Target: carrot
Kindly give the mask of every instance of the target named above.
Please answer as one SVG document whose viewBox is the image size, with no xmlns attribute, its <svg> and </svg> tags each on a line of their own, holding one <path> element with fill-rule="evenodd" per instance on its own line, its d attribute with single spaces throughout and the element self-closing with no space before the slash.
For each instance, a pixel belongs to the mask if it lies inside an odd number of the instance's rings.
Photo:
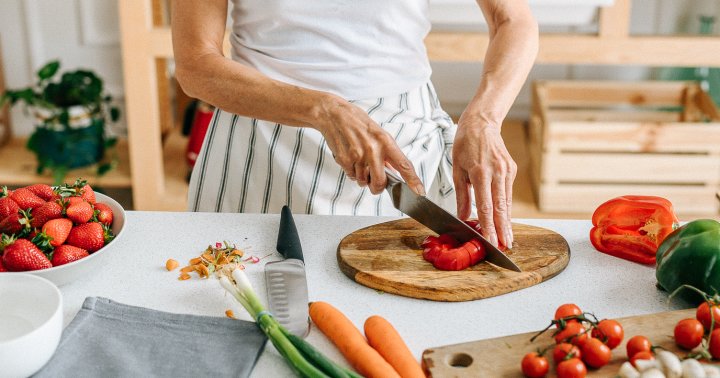
<svg viewBox="0 0 720 378">
<path fill-rule="evenodd" d="M 364 331 L 369 343 L 399 374 L 403 378 L 424 378 L 425 376 L 422 369 L 397 331 L 387 320 L 379 316 L 375 315 L 367 319 L 364 325 Z"/>
<path fill-rule="evenodd" d="M 317 326 L 339 350 L 352 366 L 362 375 L 371 378 L 400 377 L 390 364 L 374 349 L 368 344 L 364 336 L 342 312 L 326 302 L 311 302 L 309 309 L 310 317 Z"/>
</svg>

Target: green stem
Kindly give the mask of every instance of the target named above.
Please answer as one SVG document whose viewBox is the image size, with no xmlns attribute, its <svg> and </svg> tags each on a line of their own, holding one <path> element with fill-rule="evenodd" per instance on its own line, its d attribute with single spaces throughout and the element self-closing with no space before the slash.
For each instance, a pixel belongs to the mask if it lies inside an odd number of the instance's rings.
<svg viewBox="0 0 720 378">
<path fill-rule="evenodd" d="M 290 364 L 301 376 L 311 378 L 331 378 L 309 362 L 305 358 L 295 346 L 290 341 L 282 331 L 280 326 L 274 318 L 267 314 L 263 314 L 258 320 L 258 324 L 263 331 L 268 337 L 276 348 Z"/>
<path fill-rule="evenodd" d="M 286 336 L 305 357 L 333 378 L 363 378 L 360 375 L 335 363 L 326 357 L 312 345 L 303 339 L 291 333 L 280 324 L 280 328 Z"/>
</svg>

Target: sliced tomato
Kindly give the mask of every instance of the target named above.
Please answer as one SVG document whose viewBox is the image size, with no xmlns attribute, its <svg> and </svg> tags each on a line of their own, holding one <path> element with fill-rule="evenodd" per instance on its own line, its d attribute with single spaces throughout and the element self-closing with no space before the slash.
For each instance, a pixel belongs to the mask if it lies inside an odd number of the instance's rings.
<svg viewBox="0 0 720 378">
<path fill-rule="evenodd" d="M 615 198 L 604 203 L 597 208 L 592 217 L 593 227 L 590 232 L 590 240 L 594 247 L 599 251 L 610 255 L 645 264 L 654 264 L 656 251 L 660 244 L 678 225 L 678 220 L 673 210 L 671 202 L 664 198 L 655 196 L 645 196 L 629 195 Z"/>
</svg>

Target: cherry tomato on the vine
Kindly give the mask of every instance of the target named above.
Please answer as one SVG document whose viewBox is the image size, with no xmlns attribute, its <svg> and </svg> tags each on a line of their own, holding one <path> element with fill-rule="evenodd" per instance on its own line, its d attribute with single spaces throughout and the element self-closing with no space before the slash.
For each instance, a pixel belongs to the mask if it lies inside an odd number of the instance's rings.
<svg viewBox="0 0 720 378">
<path fill-rule="evenodd" d="M 599 368 L 605 365 L 610 361 L 612 352 L 609 347 L 600 340 L 596 338 L 591 338 L 585 342 L 581 349 L 582 355 L 582 359 L 589 367 Z"/>
<path fill-rule="evenodd" d="M 622 341 L 624 337 L 624 331 L 620 323 L 615 320 L 609 319 L 604 319 L 599 322 L 596 328 L 593 328 L 591 335 L 592 337 L 597 338 L 604 342 L 610 349 L 616 348 Z"/>
<path fill-rule="evenodd" d="M 700 321 L 706 330 L 710 330 L 713 317 L 714 319 L 713 329 L 720 328 L 720 304 L 714 303 L 709 307 L 708 302 L 704 302 L 698 306 L 696 312 L 696 319 Z M 711 308 L 712 306 L 712 317 L 711 316 Z"/>
<path fill-rule="evenodd" d="M 676 344 L 682 348 L 690 350 L 701 344 L 704 333 L 704 328 L 699 320 L 692 318 L 688 318 L 679 321 L 675 327 L 674 334 Z"/>
<path fill-rule="evenodd" d="M 578 322 L 570 322 L 565 325 L 565 328 L 561 330 L 553 336 L 556 342 L 556 343 L 569 342 L 576 345 L 580 345 L 588 338 L 588 334 L 586 330 L 582 324 Z"/>
<path fill-rule="evenodd" d="M 521 362 L 522 371 L 525 376 L 529 378 L 539 378 L 544 377 L 548 373 L 549 369 L 549 365 L 548 361 L 546 357 L 542 356 L 535 352 L 532 352 L 525 355 Z"/>
<path fill-rule="evenodd" d="M 651 351 L 640 351 L 636 353 L 630 359 L 631 364 L 637 368 L 636 361 L 641 360 L 654 360 L 655 358 Z"/>
<path fill-rule="evenodd" d="M 710 342 L 708 348 L 710 353 L 714 359 L 720 359 L 720 329 L 716 329 L 711 332 L 710 337 Z"/>
<path fill-rule="evenodd" d="M 556 367 L 556 371 L 558 378 L 584 378 L 587 373 L 587 369 L 584 363 L 578 358 L 572 358 L 562 362 Z"/>
<path fill-rule="evenodd" d="M 552 353 L 555 364 L 558 364 L 567 358 L 581 358 L 581 353 L 579 348 L 575 345 L 568 343 L 560 343 L 555 346 Z M 571 355 L 568 357 L 566 356 Z"/>
<path fill-rule="evenodd" d="M 559 306 L 556 310 L 554 317 L 555 320 L 559 320 L 559 319 L 573 316 L 577 316 L 582 315 L 582 311 L 577 305 L 572 303 L 564 304 Z M 572 321 L 577 321 L 575 320 L 569 320 Z"/>
<path fill-rule="evenodd" d="M 630 360 L 636 353 L 645 351 L 650 353 L 652 349 L 652 345 L 650 341 L 647 337 L 640 335 L 636 335 L 629 339 L 626 345 L 627 356 Z"/>
</svg>

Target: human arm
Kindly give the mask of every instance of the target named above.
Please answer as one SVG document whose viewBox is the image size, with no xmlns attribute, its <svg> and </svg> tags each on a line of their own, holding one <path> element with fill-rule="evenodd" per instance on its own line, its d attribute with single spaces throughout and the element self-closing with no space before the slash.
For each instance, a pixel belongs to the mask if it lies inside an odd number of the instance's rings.
<svg viewBox="0 0 720 378">
<path fill-rule="evenodd" d="M 500 133 L 502 123 L 516 97 L 523 85 L 532 66 L 538 50 L 538 32 L 537 25 L 525 0 L 477 0 L 489 26 L 489 42 L 479 86 L 474 96 L 458 121 L 458 128 L 453 147 L 453 178 L 457 195 L 458 215 L 461 219 L 467 219 L 471 212 L 471 197 L 475 198 L 480 226 L 485 237 L 495 245 L 499 243 L 511 247 L 513 238 L 511 225 L 512 187 L 517 171 L 517 166 L 508 152 Z"/>
<path fill-rule="evenodd" d="M 325 92 L 308 89 L 274 80 L 256 69 L 223 57 L 222 48 L 228 8 L 227 0 L 211 0 L 200 2 L 189 0 L 173 0 L 171 20 L 177 79 L 185 92 L 190 96 L 201 99 L 226 111 L 248 117 L 256 118 L 291 126 L 314 128 L 323 134 L 337 162 L 350 178 L 356 178 L 360 185 L 369 185 L 372 193 L 380 193 L 384 188 L 386 180 L 384 170 L 386 162 L 395 168 L 407 182 L 419 192 L 423 191 L 421 182 L 415 173 L 411 163 L 396 144 L 393 138 L 370 118 L 364 111 L 338 96 Z"/>
</svg>

